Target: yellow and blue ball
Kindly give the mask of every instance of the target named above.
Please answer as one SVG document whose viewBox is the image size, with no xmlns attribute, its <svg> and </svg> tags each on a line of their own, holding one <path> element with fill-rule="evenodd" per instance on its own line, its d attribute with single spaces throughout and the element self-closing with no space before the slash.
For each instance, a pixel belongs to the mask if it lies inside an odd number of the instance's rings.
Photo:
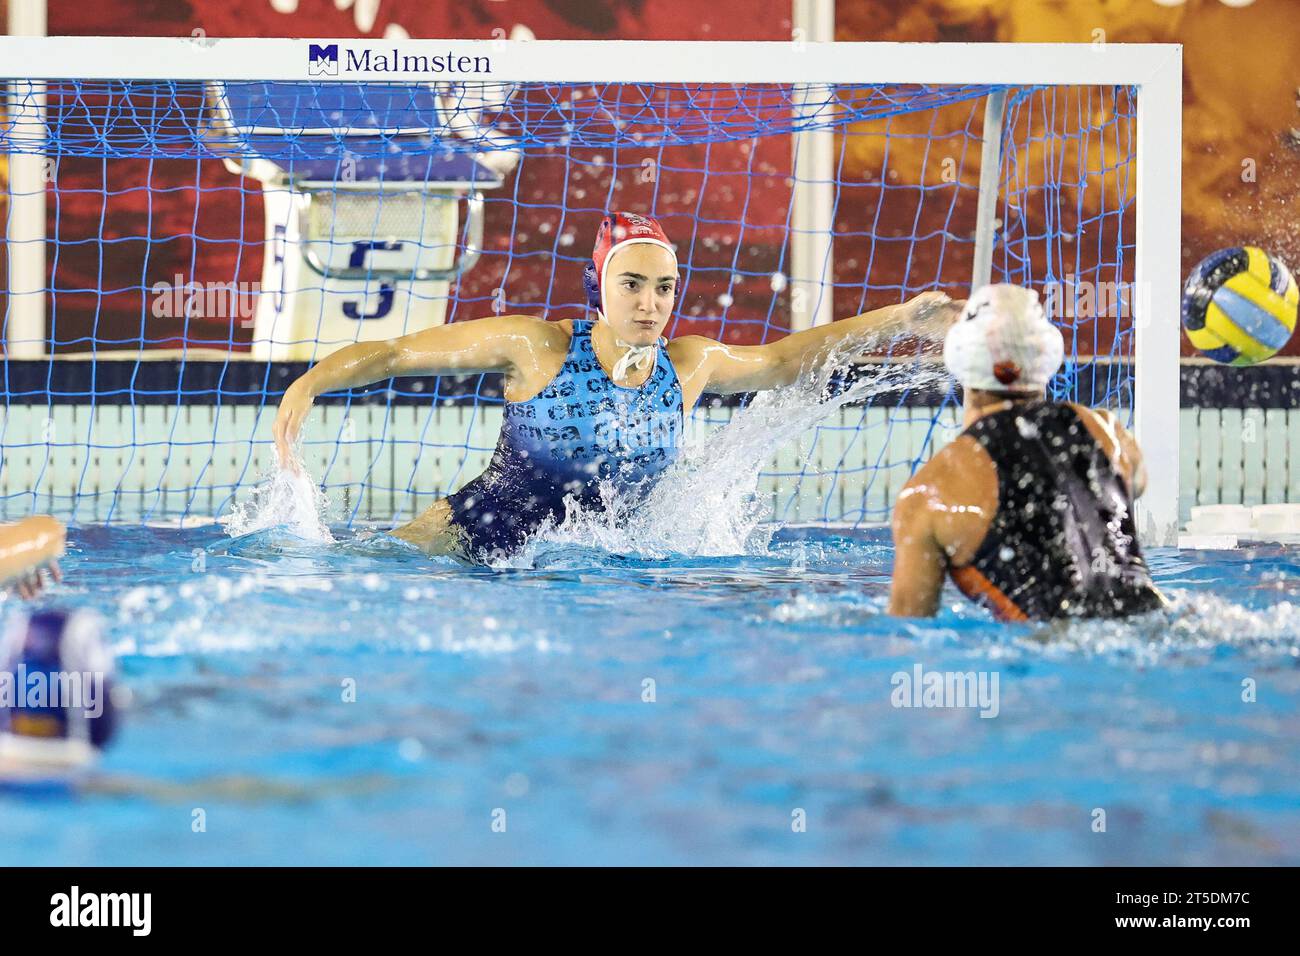
<svg viewBox="0 0 1300 956">
<path fill-rule="evenodd" d="M 1295 329 L 1300 296 L 1295 279 L 1281 260 L 1256 247 L 1247 246 L 1218 250 L 1198 264 L 1185 283 L 1182 301 L 1182 321 L 1188 340 L 1205 356 L 1215 361 L 1236 366 L 1253 365 L 1271 358 L 1286 345 Z"/>
</svg>

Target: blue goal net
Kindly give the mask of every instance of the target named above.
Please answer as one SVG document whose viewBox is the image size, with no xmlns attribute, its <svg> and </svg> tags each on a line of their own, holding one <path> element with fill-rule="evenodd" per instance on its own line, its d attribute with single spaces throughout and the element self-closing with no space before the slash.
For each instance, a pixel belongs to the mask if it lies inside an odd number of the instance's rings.
<svg viewBox="0 0 1300 956">
<path fill-rule="evenodd" d="M 0 272 L 5 357 L 0 512 L 10 518 L 40 509 L 86 522 L 200 519 L 228 513 L 273 467 L 271 424 L 284 389 L 314 362 L 345 345 L 508 312 L 567 319 L 585 314 L 581 276 L 599 220 L 610 208 L 657 216 L 677 247 L 682 279 L 669 336 L 696 334 L 751 345 L 938 289 L 964 298 L 981 253 L 993 278 L 1038 288 L 1067 338 L 1067 365 L 1052 387 L 1056 395 L 1131 410 L 1136 92 L 1126 87 L 573 83 L 419 83 L 34 80 L 13 77 L 0 112 L 0 215 L 8 238 Z M 498 377 L 406 377 L 322 397 L 303 437 L 305 462 L 345 523 L 407 519 L 477 475 L 494 445 L 503 401 Z M 762 462 L 758 491 L 780 520 L 860 524 L 887 521 L 894 497 L 913 470 L 958 431 L 954 396 L 946 383 L 878 392 L 835 408 Z M 704 398 L 691 426 L 698 441 L 734 417 L 747 401 Z M 866 365 L 917 357 L 882 342 Z M 990 129 L 990 97 L 1003 103 Z"/>
</svg>

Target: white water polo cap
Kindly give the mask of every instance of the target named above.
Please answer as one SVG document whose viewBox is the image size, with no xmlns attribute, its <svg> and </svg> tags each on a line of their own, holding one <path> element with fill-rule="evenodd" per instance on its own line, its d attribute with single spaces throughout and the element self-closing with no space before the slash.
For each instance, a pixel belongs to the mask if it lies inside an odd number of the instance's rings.
<svg viewBox="0 0 1300 956">
<path fill-rule="evenodd" d="M 1045 389 L 1047 382 L 1061 367 L 1064 357 L 1064 343 L 1060 330 L 1046 317 L 1037 292 L 1010 284 L 992 284 L 980 288 L 968 300 L 961 317 L 947 332 L 944 349 L 945 366 L 964 388 L 998 392 L 1036 392 Z"/>
</svg>

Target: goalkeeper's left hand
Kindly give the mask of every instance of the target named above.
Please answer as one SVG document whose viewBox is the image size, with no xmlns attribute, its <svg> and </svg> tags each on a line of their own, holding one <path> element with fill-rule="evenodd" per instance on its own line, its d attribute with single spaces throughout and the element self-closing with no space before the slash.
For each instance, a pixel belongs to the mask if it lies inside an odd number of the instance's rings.
<svg viewBox="0 0 1300 956">
<path fill-rule="evenodd" d="M 965 300 L 953 300 L 944 292 L 934 290 L 921 293 L 903 304 L 903 313 L 900 330 L 920 339 L 942 343 L 950 327 L 958 320 L 965 305 Z"/>
</svg>

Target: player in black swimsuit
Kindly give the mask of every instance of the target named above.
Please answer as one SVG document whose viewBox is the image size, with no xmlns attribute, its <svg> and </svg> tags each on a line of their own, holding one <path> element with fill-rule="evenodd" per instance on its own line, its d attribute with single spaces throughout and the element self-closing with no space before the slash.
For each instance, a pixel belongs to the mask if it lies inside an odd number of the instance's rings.
<svg viewBox="0 0 1300 956">
<path fill-rule="evenodd" d="M 965 432 L 924 466 L 901 491 L 894 518 L 895 562 L 889 612 L 903 617 L 935 614 L 945 574 L 970 598 L 987 606 L 1002 620 L 1018 621 L 1076 617 L 1121 617 L 1165 606 L 1142 557 L 1133 521 L 1133 499 L 1141 493 L 1145 478 L 1138 446 L 1109 412 L 1044 400 L 1045 385 L 1064 357 L 1061 335 L 1043 314 L 1035 293 L 1012 286 L 990 286 L 975 293 L 945 342 L 945 362 L 965 389 Z"/>
</svg>

